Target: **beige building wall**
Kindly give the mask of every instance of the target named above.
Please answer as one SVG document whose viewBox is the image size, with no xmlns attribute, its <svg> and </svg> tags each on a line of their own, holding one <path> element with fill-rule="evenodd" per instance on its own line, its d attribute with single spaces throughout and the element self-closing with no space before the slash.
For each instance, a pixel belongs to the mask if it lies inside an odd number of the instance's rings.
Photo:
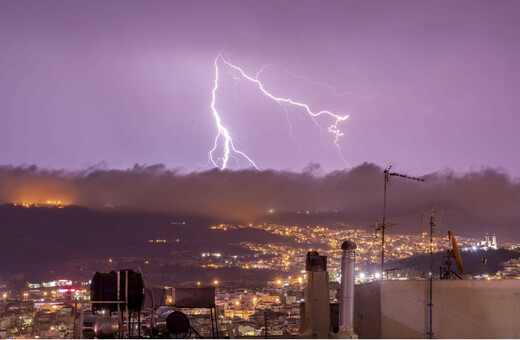
<svg viewBox="0 0 520 340">
<path fill-rule="evenodd" d="M 433 280 L 433 330 L 435 338 L 520 338 L 520 280 L 501 280 L 481 281 L 459 280 Z M 355 325 L 360 338 L 427 338 L 429 327 L 429 310 L 427 304 L 429 300 L 429 280 L 412 280 L 394 281 L 390 280 L 365 284 L 356 286 Z"/>
<path fill-rule="evenodd" d="M 358 333 L 359 338 L 372 338 L 376 339 L 382 337 L 381 332 L 381 316 L 380 293 L 380 281 L 375 281 L 377 282 L 368 283 L 355 286 L 354 317 L 354 330 L 357 335 Z"/>
</svg>

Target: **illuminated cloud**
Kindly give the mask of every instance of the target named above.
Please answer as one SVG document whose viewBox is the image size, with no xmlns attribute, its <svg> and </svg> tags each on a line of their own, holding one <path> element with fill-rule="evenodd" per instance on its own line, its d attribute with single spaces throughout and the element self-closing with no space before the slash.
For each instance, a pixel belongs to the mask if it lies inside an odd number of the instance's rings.
<svg viewBox="0 0 520 340">
<path fill-rule="evenodd" d="M 260 172 L 256 170 L 226 171 L 217 170 L 189 173 L 169 169 L 162 165 L 143 166 L 137 165 L 127 170 L 91 170 L 83 172 L 70 172 L 39 169 L 35 167 L 0 166 L 0 202 L 44 202 L 48 200 L 59 200 L 96 209 L 109 207 L 180 214 L 186 214 L 247 222 L 266 215 L 271 208 L 278 212 L 317 211 L 343 211 L 353 216 L 364 216 L 374 221 L 380 217 L 382 201 L 382 168 L 373 164 L 365 163 L 349 170 L 321 174 L 318 164 L 311 164 L 301 173 L 268 170 Z M 389 189 L 389 209 L 394 216 L 437 206 L 452 207 L 468 211 L 480 217 L 503 223 L 519 220 L 520 186 L 518 182 L 499 170 L 486 169 L 479 171 L 459 174 L 449 170 L 424 176 L 426 183 L 420 183 L 392 177 Z"/>
</svg>

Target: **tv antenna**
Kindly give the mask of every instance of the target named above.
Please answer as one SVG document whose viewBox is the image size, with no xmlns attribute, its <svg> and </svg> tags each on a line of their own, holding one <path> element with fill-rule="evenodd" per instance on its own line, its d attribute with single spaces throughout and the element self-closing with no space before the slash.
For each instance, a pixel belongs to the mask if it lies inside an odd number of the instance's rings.
<svg viewBox="0 0 520 340">
<path fill-rule="evenodd" d="M 376 239 L 379 237 L 378 232 L 382 229 L 380 224 L 381 223 L 377 221 L 376 220 L 375 225 L 370 225 L 366 226 L 366 228 L 370 228 L 374 230 L 374 238 Z M 386 225 L 387 227 L 392 226 L 398 225 L 395 223 L 387 223 Z"/>
<path fill-rule="evenodd" d="M 386 206 L 387 200 L 386 196 L 387 192 L 387 184 L 390 176 L 395 176 L 404 178 L 416 181 L 424 182 L 425 180 L 421 178 L 415 177 L 393 172 L 390 171 L 392 167 L 391 165 L 383 171 L 384 175 L 384 198 L 383 215 L 383 219 L 381 227 L 380 225 L 382 243 L 381 244 L 381 273 L 385 272 L 384 271 L 384 265 L 385 243 L 385 229 L 389 226 L 386 222 Z"/>
</svg>

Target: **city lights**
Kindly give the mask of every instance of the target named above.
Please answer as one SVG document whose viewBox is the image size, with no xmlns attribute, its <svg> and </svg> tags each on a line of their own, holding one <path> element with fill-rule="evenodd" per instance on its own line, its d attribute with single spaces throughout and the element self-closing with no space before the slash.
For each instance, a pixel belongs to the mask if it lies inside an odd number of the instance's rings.
<svg viewBox="0 0 520 340">
<path fill-rule="evenodd" d="M 270 258 L 260 260 L 254 256 L 243 256 L 239 257 L 235 255 L 225 256 L 219 253 L 202 252 L 203 261 L 202 268 L 219 268 L 236 266 L 246 270 L 257 269 L 274 269 L 286 272 L 291 272 L 302 268 L 305 256 L 308 251 L 317 250 L 320 254 L 328 256 L 328 264 L 332 269 L 339 270 L 340 260 L 340 245 L 346 239 L 353 239 L 358 245 L 356 257 L 356 262 L 358 269 L 380 262 L 380 240 L 374 238 L 374 233 L 368 230 L 351 228 L 337 229 L 322 225 L 316 226 L 302 226 L 275 224 L 250 224 L 246 226 L 242 225 L 221 224 L 212 226 L 211 229 L 220 231 L 249 228 L 262 230 L 273 234 L 291 238 L 295 244 L 282 244 L 247 242 L 233 244 L 249 250 L 255 254 L 270 256 Z M 428 253 L 430 249 L 430 243 L 426 233 L 412 235 L 390 234 L 386 239 L 385 247 L 387 251 L 386 257 L 388 261 L 404 259 L 415 255 Z M 445 249 L 447 242 L 442 236 L 434 237 L 433 244 L 434 253 Z M 468 239 L 459 237 L 460 244 L 466 244 L 478 241 L 474 239 Z M 280 286 L 286 284 L 282 279 L 276 278 L 275 283 Z M 369 275 L 375 279 L 382 279 L 383 275 L 380 271 L 378 277 L 374 274 Z M 304 279 L 293 278 L 295 283 L 304 284 Z M 216 254 L 222 255 L 217 259 Z"/>
</svg>

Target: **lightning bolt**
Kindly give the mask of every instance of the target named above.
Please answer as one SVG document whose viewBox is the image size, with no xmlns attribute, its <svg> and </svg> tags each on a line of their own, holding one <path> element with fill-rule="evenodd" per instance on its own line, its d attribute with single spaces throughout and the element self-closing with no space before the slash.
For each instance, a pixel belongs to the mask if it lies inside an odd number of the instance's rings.
<svg viewBox="0 0 520 340">
<path fill-rule="evenodd" d="M 216 93 L 218 89 L 219 72 L 218 63 L 219 56 L 221 58 L 223 57 L 220 53 L 214 61 L 215 69 L 215 75 L 214 86 L 212 92 L 211 110 L 215 119 L 217 125 L 218 133 L 214 141 L 214 145 L 209 154 L 209 158 L 215 167 L 219 168 L 218 161 L 221 161 L 220 169 L 224 170 L 227 166 L 231 151 L 232 151 L 246 159 L 252 167 L 258 170 L 259 169 L 255 162 L 247 155 L 235 147 L 232 139 L 227 128 L 223 126 L 220 116 L 216 108 Z M 223 156 L 215 161 L 213 154 L 218 147 L 218 143 L 222 137 L 224 140 L 224 149 Z"/>
<path fill-rule="evenodd" d="M 215 120 L 218 132 L 215 138 L 213 147 L 208 154 L 210 162 L 216 167 L 222 170 L 226 169 L 230 157 L 234 158 L 234 154 L 243 158 L 255 169 L 260 170 L 251 157 L 236 148 L 228 129 L 223 125 L 222 120 L 216 107 L 216 94 L 218 89 L 219 79 L 219 60 L 230 69 L 240 75 L 242 78 L 255 84 L 264 95 L 283 106 L 287 105 L 302 109 L 307 113 L 317 126 L 321 129 L 321 126 L 316 122 L 315 118 L 321 116 L 328 116 L 333 119 L 333 123 L 328 127 L 328 131 L 334 136 L 334 143 L 338 149 L 338 154 L 343 161 L 348 164 L 342 155 L 340 146 L 338 142 L 340 137 L 344 135 L 338 127 L 339 123 L 347 119 L 349 115 L 339 115 L 327 110 L 313 111 L 307 104 L 296 101 L 290 98 L 278 97 L 267 91 L 258 78 L 259 74 L 262 72 L 263 68 L 253 77 L 244 72 L 242 68 L 233 64 L 224 58 L 220 52 L 214 60 L 215 72 L 214 86 L 212 90 L 211 110 Z M 215 158 L 214 153 L 216 153 L 220 143 L 223 143 L 222 157 Z M 235 75 L 231 76 L 236 79 Z"/>
<path fill-rule="evenodd" d="M 339 92 L 336 88 L 325 83 L 314 81 L 304 76 L 296 74 L 287 68 L 284 67 L 284 71 L 295 79 L 299 79 L 304 81 L 311 85 L 328 89 L 334 96 L 338 97 L 342 97 L 349 96 L 357 99 L 364 100 L 372 100 L 378 98 L 390 102 L 413 108 L 424 112 L 431 111 L 433 108 L 424 108 L 414 103 L 407 101 L 397 99 L 378 93 L 374 93 L 367 95 L 361 95 L 356 93 L 352 91 L 348 91 Z"/>
</svg>

